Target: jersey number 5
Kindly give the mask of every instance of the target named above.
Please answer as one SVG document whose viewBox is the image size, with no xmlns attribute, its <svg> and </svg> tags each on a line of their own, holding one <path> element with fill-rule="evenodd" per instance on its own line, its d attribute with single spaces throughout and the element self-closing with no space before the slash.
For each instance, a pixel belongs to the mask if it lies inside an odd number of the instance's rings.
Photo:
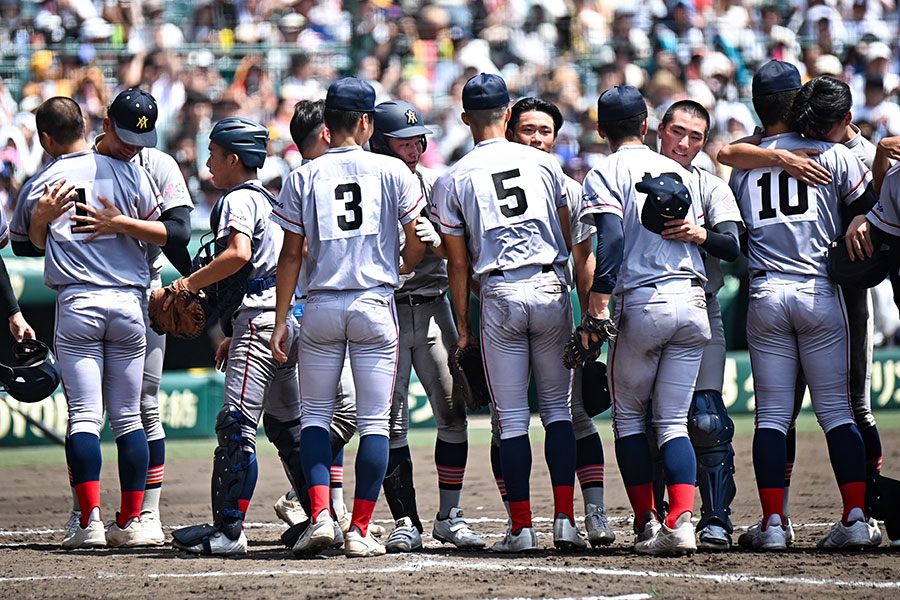
<svg viewBox="0 0 900 600">
<path fill-rule="evenodd" d="M 792 178 L 786 171 L 781 171 L 778 177 L 778 207 L 783 215 L 789 216 L 803 214 L 809 209 L 808 188 L 806 183 Z M 777 217 L 777 213 L 772 201 L 772 172 L 765 172 L 757 181 L 757 185 L 760 189 L 761 195 L 761 209 L 758 214 L 759 220 Z M 792 196 L 790 192 L 790 181 L 796 182 L 796 196 Z M 796 204 L 790 203 L 796 197 Z"/>
<path fill-rule="evenodd" d="M 339 202 L 343 202 L 345 211 L 351 213 L 351 218 L 347 218 L 346 214 L 337 216 L 338 225 L 343 231 L 349 231 L 359 229 L 362 224 L 362 217 L 361 200 L 362 202 L 361 188 L 357 182 L 339 184 L 335 189 L 335 200 Z M 347 195 L 351 197 L 347 201 Z"/>
<path fill-rule="evenodd" d="M 516 168 L 504 172 L 492 174 L 493 181 L 498 200 L 500 200 L 500 209 L 502 214 L 507 217 L 513 217 L 521 215 L 527 210 L 527 204 L 525 192 L 521 187 L 515 186 L 507 188 L 504 185 L 506 180 L 520 177 L 520 170 Z M 502 201 L 509 198 L 511 199 L 505 202 Z"/>
</svg>

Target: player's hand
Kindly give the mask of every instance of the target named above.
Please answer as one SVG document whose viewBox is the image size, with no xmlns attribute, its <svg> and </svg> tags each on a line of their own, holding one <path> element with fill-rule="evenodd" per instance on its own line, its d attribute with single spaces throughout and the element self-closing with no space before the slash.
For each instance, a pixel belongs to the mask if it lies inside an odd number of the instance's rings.
<svg viewBox="0 0 900 600">
<path fill-rule="evenodd" d="M 441 243 L 441 238 L 434 226 L 428 218 L 424 216 L 420 216 L 416 219 L 415 228 L 415 232 L 420 241 L 424 244 L 430 245 L 435 248 L 439 247 Z"/>
<path fill-rule="evenodd" d="M 466 348 L 467 346 L 477 344 L 478 342 L 477 338 L 469 331 L 460 332 L 457 344 L 460 349 Z"/>
<path fill-rule="evenodd" d="M 226 372 L 228 354 L 232 337 L 225 337 L 216 350 L 215 359 L 216 369 L 222 372 Z"/>
<path fill-rule="evenodd" d="M 163 302 L 162 309 L 164 311 L 168 310 L 169 308 L 175 300 L 178 292 L 186 291 L 192 293 L 198 293 L 191 289 L 189 282 L 189 278 L 185 277 L 180 277 L 171 284 L 172 289 L 177 293 L 175 294 L 169 294 Z"/>
<path fill-rule="evenodd" d="M 24 318 L 21 312 L 18 312 L 9 317 L 9 323 L 10 331 L 17 342 L 21 342 L 24 338 L 32 339 L 36 339 L 35 333 L 33 329 Z"/>
<path fill-rule="evenodd" d="M 878 146 L 885 151 L 885 155 L 892 160 L 900 160 L 900 136 L 892 136 L 883 138 L 878 142 Z"/>
<path fill-rule="evenodd" d="M 706 242 L 707 236 L 707 232 L 706 228 L 684 220 L 672 220 L 664 223 L 665 228 L 661 233 L 663 239 L 676 241 L 691 242 L 700 245 Z"/>
<path fill-rule="evenodd" d="M 285 321 L 276 323 L 270 339 L 270 347 L 272 352 L 272 356 L 278 361 L 282 363 L 287 362 L 287 348 L 288 330 Z"/>
<path fill-rule="evenodd" d="M 874 247 L 871 238 L 871 226 L 865 215 L 857 215 L 851 222 L 846 232 L 845 241 L 851 261 L 862 260 L 872 256 L 874 252 Z"/>
<path fill-rule="evenodd" d="M 78 227 L 73 227 L 72 232 L 77 233 L 92 233 L 83 242 L 89 242 L 101 235 L 111 235 L 122 233 L 121 222 L 124 215 L 117 207 L 102 196 L 98 196 L 99 201 L 103 204 L 104 209 L 98 209 L 86 204 L 81 206 L 89 215 L 74 215 L 69 218 L 79 223 Z"/>
<path fill-rule="evenodd" d="M 584 348 L 589 348 L 592 342 L 595 343 L 601 341 L 600 336 L 594 333 L 590 333 L 586 331 L 582 331 L 582 343 Z M 610 313 L 608 307 L 607 307 L 594 313 L 595 312 L 588 312 L 592 316 L 598 319 L 610 319 Z"/>
<path fill-rule="evenodd" d="M 48 184 L 44 184 L 44 191 L 41 197 L 36 204 L 32 212 L 31 218 L 33 223 L 44 225 L 48 224 L 64 214 L 73 206 L 76 196 L 73 192 L 75 187 L 74 185 L 66 185 L 66 180 L 62 178 L 52 189 Z"/>
<path fill-rule="evenodd" d="M 794 178 L 805 183 L 810 186 L 815 187 L 818 185 L 826 185 L 830 183 L 832 178 L 831 174 L 828 169 L 810 157 L 819 154 L 819 150 L 804 148 L 791 151 L 784 151 L 780 153 L 782 160 L 783 168 Z"/>
</svg>

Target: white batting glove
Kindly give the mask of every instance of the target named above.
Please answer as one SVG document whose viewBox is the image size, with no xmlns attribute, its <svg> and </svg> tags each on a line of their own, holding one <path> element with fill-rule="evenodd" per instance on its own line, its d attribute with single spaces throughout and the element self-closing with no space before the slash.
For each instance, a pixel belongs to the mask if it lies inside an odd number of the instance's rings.
<svg viewBox="0 0 900 600">
<path fill-rule="evenodd" d="M 415 228 L 415 232 L 420 241 L 425 244 L 437 248 L 441 243 L 441 238 L 434 226 L 429 219 L 423 216 L 419 216 L 416 220 Z"/>
</svg>

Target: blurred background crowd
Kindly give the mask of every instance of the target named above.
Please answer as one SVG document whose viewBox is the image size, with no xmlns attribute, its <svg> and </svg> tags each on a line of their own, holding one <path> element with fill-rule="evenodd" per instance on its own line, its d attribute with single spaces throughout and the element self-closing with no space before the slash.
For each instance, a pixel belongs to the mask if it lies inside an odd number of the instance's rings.
<svg viewBox="0 0 900 600">
<path fill-rule="evenodd" d="M 100 128 L 108 104 L 118 91 L 136 85 L 152 93 L 159 103 L 160 146 L 179 162 L 194 197 L 196 228 L 204 228 L 208 211 L 220 194 L 210 186 L 205 166 L 209 129 L 220 118 L 237 114 L 267 124 L 271 133 L 270 156 L 260 176 L 275 191 L 300 158 L 288 132 L 295 102 L 323 97 L 327 86 L 340 75 L 355 75 L 373 83 L 381 101 L 395 97 L 417 104 L 433 132 L 422 164 L 439 168 L 454 161 L 471 147 L 470 133 L 460 120 L 462 84 L 475 72 L 501 73 L 515 97 L 535 95 L 558 104 L 565 118 L 555 150 L 567 173 L 579 180 L 607 148 L 596 132 L 596 99 L 601 91 L 624 82 L 641 88 L 651 108 L 650 132 L 671 102 L 687 97 L 708 106 L 714 121 L 701 165 L 727 179 L 728 171 L 714 161 L 719 147 L 752 132 L 757 123 L 749 101 L 751 76 L 759 65 L 773 57 L 795 63 L 806 79 L 826 73 L 848 82 L 854 93 L 853 120 L 871 141 L 900 133 L 900 73 L 895 55 L 900 19 L 894 0 L 173 0 L 0 0 L 0 203 L 11 212 L 19 186 L 40 169 L 44 158 L 35 133 L 33 111 L 47 97 L 69 95 L 83 106 L 90 140 Z"/>
</svg>

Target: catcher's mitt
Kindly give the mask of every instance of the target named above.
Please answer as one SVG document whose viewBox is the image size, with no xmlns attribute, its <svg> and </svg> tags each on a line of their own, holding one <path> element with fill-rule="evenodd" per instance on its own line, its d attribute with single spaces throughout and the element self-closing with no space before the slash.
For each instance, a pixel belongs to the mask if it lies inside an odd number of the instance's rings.
<svg viewBox="0 0 900 600">
<path fill-rule="evenodd" d="M 585 362 L 594 360 L 599 356 L 603 343 L 616 337 L 618 332 L 612 320 L 608 318 L 600 319 L 585 313 L 581 326 L 577 327 L 565 347 L 562 359 L 565 367 L 573 369 L 584 364 Z M 582 342 L 582 332 L 598 335 L 599 340 L 589 340 L 589 345 L 586 349 Z"/>
<path fill-rule="evenodd" d="M 480 350 L 478 345 L 471 344 L 461 349 L 455 343 L 450 350 L 448 358 L 448 367 L 453 378 L 454 392 L 465 400 L 467 407 L 471 410 L 479 410 L 489 405 L 490 397 Z"/>
<path fill-rule="evenodd" d="M 151 328 L 158 334 L 168 334 L 185 339 L 195 339 L 204 331 L 207 321 L 207 316 L 203 301 L 203 297 L 199 294 L 195 294 L 185 289 L 179 289 L 173 284 L 165 288 L 154 290 L 151 294 L 148 307 L 148 314 Z M 171 304 L 164 309 L 168 298 L 172 298 Z"/>
</svg>

